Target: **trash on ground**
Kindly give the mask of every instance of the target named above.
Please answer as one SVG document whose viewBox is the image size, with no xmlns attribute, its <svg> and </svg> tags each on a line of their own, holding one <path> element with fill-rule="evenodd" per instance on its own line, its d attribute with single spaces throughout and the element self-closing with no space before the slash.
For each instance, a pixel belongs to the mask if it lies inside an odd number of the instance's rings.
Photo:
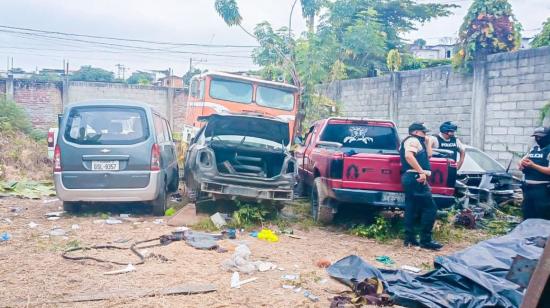
<svg viewBox="0 0 550 308">
<path fill-rule="evenodd" d="M 297 239 L 308 239 L 305 237 L 292 234 L 288 234 L 286 235 L 290 238 Z"/>
<path fill-rule="evenodd" d="M 176 210 L 175 209 L 171 207 L 172 208 L 168 208 L 165 212 L 165 216 L 169 216 L 167 217 L 173 216 L 176 212 Z"/>
<path fill-rule="evenodd" d="M 520 307 L 524 295 L 520 285 L 506 279 L 513 262 L 513 258 L 519 255 L 533 260 L 540 258 L 543 248 L 537 246 L 529 239 L 537 236 L 550 234 L 550 221 L 541 219 L 527 219 L 509 233 L 503 236 L 486 240 L 448 256 L 437 256 L 434 261 L 435 269 L 419 276 L 402 270 L 394 270 L 378 269 L 355 256 L 349 256 L 333 264 L 327 271 L 330 276 L 348 285 L 353 285 L 352 280 L 361 281 L 367 278 L 375 277 L 383 282 L 385 288 L 396 304 L 404 306 L 419 305 L 432 307 L 449 306 L 455 307 L 462 306 L 482 307 L 489 306 L 512 307 Z M 468 283 L 455 283 L 458 281 L 468 281 Z"/>
<path fill-rule="evenodd" d="M 251 232 L 248 234 L 252 237 L 253 237 L 257 238 L 259 233 L 258 231 L 255 231 Z"/>
<path fill-rule="evenodd" d="M 61 219 L 61 217 L 54 216 L 52 217 L 48 217 L 47 220 L 51 221 L 55 221 Z"/>
<path fill-rule="evenodd" d="M 531 259 L 518 255 L 514 257 L 509 271 L 505 277 L 506 279 L 515 283 L 524 288 L 527 288 L 538 263 L 538 259 Z"/>
<path fill-rule="evenodd" d="M 227 234 L 229 239 L 236 239 L 236 229 L 232 228 L 231 228 L 227 230 Z"/>
<path fill-rule="evenodd" d="M 84 302 L 107 300 L 112 299 L 148 297 L 174 295 L 185 295 L 207 293 L 217 291 L 217 288 L 211 284 L 185 283 L 157 290 L 145 289 L 134 289 L 120 290 L 120 289 L 109 291 L 94 293 L 85 293 L 57 300 L 50 303 L 61 303 Z"/>
<path fill-rule="evenodd" d="M 66 231 L 61 228 L 55 228 L 51 230 L 50 229 L 49 235 L 54 236 L 62 236 L 66 235 Z"/>
<path fill-rule="evenodd" d="M 102 219 L 97 219 L 99 220 L 94 220 L 93 223 L 96 224 L 101 224 L 106 222 L 106 220 Z"/>
<path fill-rule="evenodd" d="M 418 273 L 421 272 L 421 269 L 417 267 L 406 265 L 402 265 L 400 268 L 407 271 L 414 273 Z"/>
<path fill-rule="evenodd" d="M 244 244 L 239 244 L 235 249 L 235 251 L 231 258 L 226 260 L 222 263 L 222 267 L 227 270 L 232 271 L 236 271 L 249 274 L 250 273 L 257 271 L 263 272 L 277 268 L 276 264 L 270 262 L 262 261 L 250 261 L 251 252 L 249 248 Z"/>
<path fill-rule="evenodd" d="M 395 262 L 388 256 L 378 256 L 377 258 L 376 256 L 376 261 L 377 261 L 387 266 L 395 264 Z"/>
<path fill-rule="evenodd" d="M 2 221 L 8 224 L 12 224 L 13 223 L 11 219 L 9 218 L 3 218 Z"/>
<path fill-rule="evenodd" d="M 130 214 L 119 214 L 119 217 L 125 219 L 126 218 L 130 218 Z"/>
<path fill-rule="evenodd" d="M 15 213 L 19 213 L 23 212 L 24 209 L 20 207 L 10 207 L 9 210 L 10 208 L 10 212 Z"/>
<path fill-rule="evenodd" d="M 185 206 L 179 210 L 171 217 L 167 220 L 167 225 L 176 227 L 193 225 L 199 222 L 199 219 L 196 212 L 196 208 L 195 204 L 191 203 Z"/>
<path fill-rule="evenodd" d="M 34 222 L 32 220 L 28 225 L 29 228 L 33 229 L 37 227 L 39 225 Z"/>
<path fill-rule="evenodd" d="M 294 281 L 299 279 L 300 276 L 297 274 L 288 274 L 281 276 L 281 279 L 286 280 Z"/>
<path fill-rule="evenodd" d="M 296 286 L 291 285 L 287 285 L 283 284 L 282 287 L 284 289 L 292 289 Z"/>
<path fill-rule="evenodd" d="M 64 211 L 56 211 L 54 212 L 50 212 L 45 214 L 46 217 L 61 217 L 63 215 Z"/>
<path fill-rule="evenodd" d="M 159 225 L 164 223 L 164 220 L 162 219 L 156 219 L 152 222 L 155 224 Z"/>
<path fill-rule="evenodd" d="M 243 285 L 254 281 L 258 279 L 259 278 L 255 277 L 247 279 L 241 281 L 240 278 L 240 276 L 238 272 L 233 272 L 231 279 L 231 288 L 239 288 Z"/>
<path fill-rule="evenodd" d="M 226 220 L 222 215 L 221 213 L 217 212 L 211 216 L 210 217 L 211 220 L 218 229 L 222 228 L 223 226 L 227 225 L 227 221 Z"/>
<path fill-rule="evenodd" d="M 321 299 L 317 296 L 316 296 L 309 291 L 307 290 L 305 291 L 304 292 L 304 296 L 314 302 L 317 302 Z"/>
<path fill-rule="evenodd" d="M 278 237 L 272 230 L 268 229 L 263 229 L 257 234 L 258 239 L 264 240 L 270 242 L 276 242 L 279 240 Z"/>
<path fill-rule="evenodd" d="M 210 250 L 219 248 L 217 242 L 220 238 L 220 236 L 206 233 L 190 231 L 183 232 L 186 244 L 187 244 L 197 249 Z"/>
<path fill-rule="evenodd" d="M 329 259 L 325 258 L 321 258 L 316 262 L 316 266 L 320 268 L 327 268 L 331 265 L 331 261 Z"/>
<path fill-rule="evenodd" d="M 104 222 L 109 225 L 120 224 L 124 223 L 121 220 L 112 218 L 108 218 L 110 219 L 106 219 Z"/>
<path fill-rule="evenodd" d="M 126 273 L 135 271 L 135 267 L 130 263 L 125 268 L 118 270 L 111 271 L 103 273 L 105 275 L 114 275 Z"/>
<path fill-rule="evenodd" d="M 72 230 L 76 230 L 80 229 L 80 226 L 77 224 L 73 224 L 71 227 Z"/>
<path fill-rule="evenodd" d="M 60 200 L 56 198 L 53 199 L 49 199 L 43 200 L 43 203 L 46 204 L 58 201 Z"/>
<path fill-rule="evenodd" d="M 11 237 L 10 233 L 7 232 L 3 232 L 0 236 L 0 240 L 3 241 L 8 241 L 12 238 Z"/>
</svg>

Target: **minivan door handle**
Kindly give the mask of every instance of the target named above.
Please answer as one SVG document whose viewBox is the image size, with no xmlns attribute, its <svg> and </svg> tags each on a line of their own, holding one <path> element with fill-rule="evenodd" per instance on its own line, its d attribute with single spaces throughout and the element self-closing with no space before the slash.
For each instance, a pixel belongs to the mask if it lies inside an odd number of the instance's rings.
<svg viewBox="0 0 550 308">
<path fill-rule="evenodd" d="M 84 161 L 103 160 L 114 160 L 125 161 L 129 160 L 129 155 L 82 155 L 82 160 Z"/>
</svg>

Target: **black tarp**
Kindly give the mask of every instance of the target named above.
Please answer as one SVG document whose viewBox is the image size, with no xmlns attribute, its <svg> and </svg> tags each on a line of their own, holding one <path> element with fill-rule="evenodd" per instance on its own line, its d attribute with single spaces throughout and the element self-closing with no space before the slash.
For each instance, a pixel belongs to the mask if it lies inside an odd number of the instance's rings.
<svg viewBox="0 0 550 308">
<path fill-rule="evenodd" d="M 392 297 L 396 304 L 408 307 L 518 307 L 521 303 L 523 296 L 523 291 L 518 285 L 505 279 L 512 263 L 512 257 L 519 255 L 532 259 L 538 259 L 544 250 L 533 243 L 532 239 L 538 237 L 548 237 L 550 233 L 550 221 L 539 219 L 530 219 L 523 222 L 507 235 L 484 241 L 449 256 L 436 257 L 434 264 L 436 269 L 420 276 L 401 270 L 380 270 L 370 265 L 357 256 L 349 256 L 335 263 L 327 269 L 330 276 L 350 285 L 352 279 L 362 280 L 366 278 L 375 277 L 382 279 L 386 290 Z"/>
</svg>

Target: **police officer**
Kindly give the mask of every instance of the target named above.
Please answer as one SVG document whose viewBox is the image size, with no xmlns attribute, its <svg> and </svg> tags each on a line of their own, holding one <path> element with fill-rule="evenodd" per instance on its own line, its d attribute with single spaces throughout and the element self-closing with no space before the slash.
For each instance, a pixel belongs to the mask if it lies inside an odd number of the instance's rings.
<svg viewBox="0 0 550 308">
<path fill-rule="evenodd" d="M 457 169 L 460 169 L 464 162 L 465 154 L 465 148 L 459 139 L 454 135 L 459 127 L 450 121 L 445 121 L 440 126 L 440 133 L 432 137 L 433 148 L 437 148 L 451 151 L 453 153 L 451 157 L 457 164 Z"/>
<path fill-rule="evenodd" d="M 428 183 L 428 178 L 431 174 L 429 156 L 429 150 L 431 146 L 430 138 L 426 138 L 426 133 L 429 131 L 423 123 L 416 122 L 409 125 L 409 136 L 403 140 L 400 147 L 401 169 L 402 175 L 401 180 L 405 193 L 405 238 L 404 242 L 405 246 L 420 246 L 424 248 L 435 250 L 442 248 L 442 245 L 437 242 L 432 240 L 432 231 L 436 216 L 437 208 L 432 196 L 430 187 Z M 421 226 L 420 242 L 417 241 L 414 229 L 415 225 L 415 220 L 417 215 L 421 216 L 420 228 Z"/>
<path fill-rule="evenodd" d="M 540 218 L 550 220 L 550 127 L 540 127 L 535 130 L 532 136 L 535 138 L 536 144 L 524 158 L 519 162 L 519 169 L 522 170 L 525 176 L 525 181 L 523 187 L 523 196 L 522 211 L 524 219 L 535 218 Z"/>
</svg>

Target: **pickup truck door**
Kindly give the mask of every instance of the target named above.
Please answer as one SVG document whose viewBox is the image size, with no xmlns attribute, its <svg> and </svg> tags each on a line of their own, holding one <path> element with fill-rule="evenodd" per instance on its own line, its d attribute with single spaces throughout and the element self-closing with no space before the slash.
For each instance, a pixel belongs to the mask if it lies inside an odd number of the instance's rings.
<svg viewBox="0 0 550 308">
<path fill-rule="evenodd" d="M 308 183 L 311 183 L 313 165 L 312 166 L 308 157 L 311 153 L 312 148 L 312 141 L 315 136 L 315 125 L 310 128 L 308 132 L 303 146 L 298 149 L 295 153 L 295 157 L 298 163 L 298 168 L 300 176 Z"/>
</svg>

